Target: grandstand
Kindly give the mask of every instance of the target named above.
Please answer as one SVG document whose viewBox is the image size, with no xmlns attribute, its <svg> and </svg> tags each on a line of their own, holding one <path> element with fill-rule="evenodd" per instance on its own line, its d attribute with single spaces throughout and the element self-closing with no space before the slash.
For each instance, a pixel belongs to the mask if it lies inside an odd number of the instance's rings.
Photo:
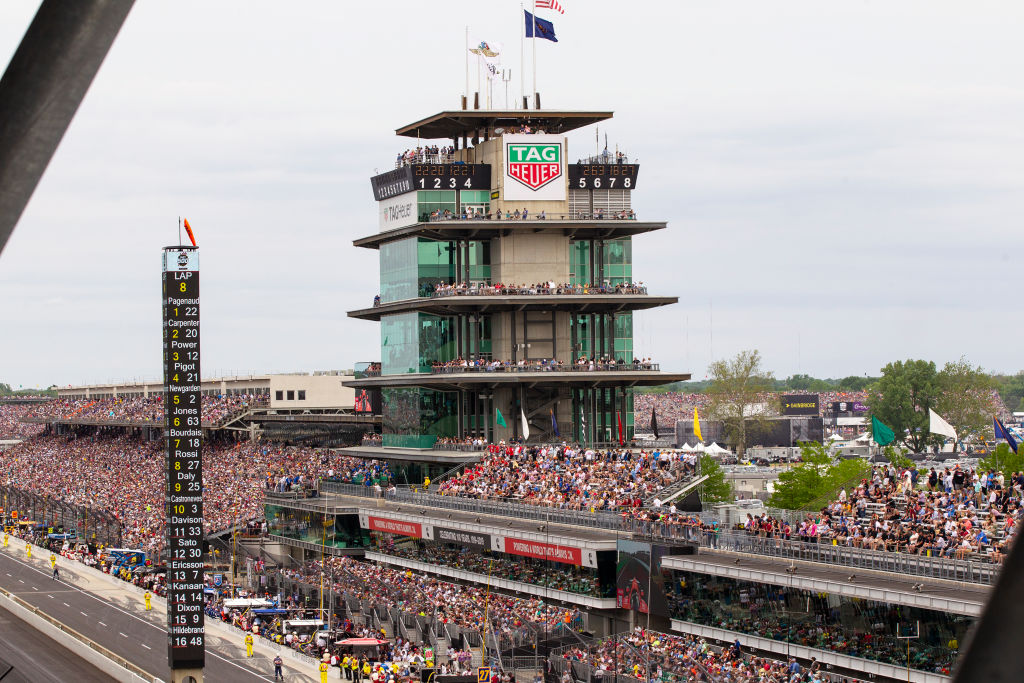
<svg viewBox="0 0 1024 683">
<path fill-rule="evenodd" d="M 522 200 L 516 183 L 542 171 L 508 167 L 506 144 L 551 146 L 567 157 L 564 138 L 548 135 L 609 118 L 611 113 L 536 112 L 527 122 L 521 112 L 444 112 L 398 132 L 452 139 L 452 150 L 403 153 L 395 170 L 370 179 L 381 216 L 380 232 L 355 243 L 381 252 L 380 300 L 349 315 L 381 323 L 381 361 L 358 364 L 352 373 L 227 377 L 203 381 L 204 497 L 207 541 L 207 614 L 295 655 L 319 658 L 346 637 L 384 637 L 398 666 L 460 672 L 487 663 L 506 673 L 546 674 L 548 683 L 601 680 L 859 680 L 943 683 L 997 577 L 1020 520 L 1024 478 L 956 468 L 919 478 L 911 471 L 884 466 L 814 510 L 744 512 L 731 505 L 699 505 L 702 476 L 697 455 L 634 439 L 654 411 L 663 425 L 690 418 L 700 394 L 634 398 L 633 388 L 686 379 L 689 375 L 667 372 L 633 348 L 632 311 L 675 303 L 633 280 L 632 237 L 667 226 L 635 220 L 629 189 L 594 186 L 594 177 L 636 181 L 638 169 L 625 163 L 562 164 L 559 199 Z M 56 400 L 34 405 L 0 405 L 0 437 L 21 440 L 0 452 L 0 487 L 5 525 L 14 533 L 160 594 L 163 526 L 162 387 L 142 382 L 62 388 Z M 119 566 L 98 546 L 114 541 L 145 553 L 150 566 L 143 573 Z M 284 623 L 329 626 L 329 633 L 297 639 Z M 425 189 L 426 178 L 460 179 L 456 191 Z M 911 622 L 920 627 L 913 642 L 903 639 Z"/>
</svg>

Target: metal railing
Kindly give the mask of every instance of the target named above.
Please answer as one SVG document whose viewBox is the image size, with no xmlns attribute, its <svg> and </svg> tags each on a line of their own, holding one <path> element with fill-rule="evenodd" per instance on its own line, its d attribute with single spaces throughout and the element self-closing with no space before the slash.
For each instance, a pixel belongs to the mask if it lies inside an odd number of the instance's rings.
<svg viewBox="0 0 1024 683">
<path fill-rule="evenodd" d="M 766 537 L 729 531 L 717 533 L 692 526 L 640 523 L 633 529 L 637 535 L 656 540 L 694 543 L 706 548 L 788 560 L 795 560 L 938 579 L 981 584 L 994 584 L 1000 565 L 987 561 L 960 560 L 899 552 L 879 551 L 834 544 L 825 539 L 819 542 Z"/>
<path fill-rule="evenodd" d="M 529 287 L 506 286 L 502 287 L 484 285 L 467 287 L 463 286 L 450 286 L 429 293 L 429 298 L 443 298 L 463 296 L 539 296 L 562 295 L 580 296 L 591 295 L 647 295 L 649 290 L 644 286 L 632 285 L 562 285 L 553 286 L 541 285 Z"/>
<path fill-rule="evenodd" d="M 407 155 L 403 154 L 396 159 L 395 168 L 416 164 L 446 165 L 456 163 L 456 158 L 454 153 L 434 153 L 414 152 Z"/>
<path fill-rule="evenodd" d="M 588 211 L 575 214 L 538 214 L 530 215 L 526 218 L 517 217 L 513 214 L 492 219 L 490 214 L 476 214 L 466 217 L 453 213 L 448 216 L 427 216 L 425 221 L 421 215 L 421 222 L 440 222 L 469 220 L 474 221 L 517 222 L 542 221 L 546 220 L 575 222 L 597 220 L 637 220 L 636 214 L 632 209 L 616 212 L 609 211 L 607 214 L 600 210 L 592 214 Z"/>
<path fill-rule="evenodd" d="M 444 365 L 431 367 L 431 374 L 499 373 L 573 372 L 621 372 L 660 371 L 660 365 L 653 363 L 610 363 L 578 364 L 574 363 L 558 364 L 539 364 L 532 362 L 525 365 L 503 365 L 492 366 L 488 365 L 474 366 Z"/>
<path fill-rule="evenodd" d="M 614 512 L 595 512 L 528 505 L 509 501 L 494 501 L 417 492 L 407 489 L 399 489 L 384 496 L 391 501 L 430 508 L 453 510 L 467 513 L 541 521 L 547 523 L 603 529 L 669 543 L 698 545 L 702 547 L 783 559 L 799 560 L 932 578 L 983 584 L 993 584 L 1001 566 L 991 561 L 961 560 L 896 552 L 870 550 L 842 545 L 833 545 L 826 539 L 817 543 L 766 537 L 731 531 L 708 531 L 692 525 L 654 522 L 641 520 Z M 364 497 L 377 497 L 357 486 L 324 483 L 324 491 Z M 715 520 L 711 514 L 696 513 L 692 516 L 707 523 Z"/>
</svg>

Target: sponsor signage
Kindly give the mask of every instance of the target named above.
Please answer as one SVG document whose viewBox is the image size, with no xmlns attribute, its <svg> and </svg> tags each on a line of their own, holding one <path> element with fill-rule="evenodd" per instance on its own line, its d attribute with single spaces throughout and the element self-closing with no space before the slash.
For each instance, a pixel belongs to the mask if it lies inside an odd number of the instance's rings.
<svg viewBox="0 0 1024 683">
<path fill-rule="evenodd" d="M 380 201 L 413 191 L 415 189 L 413 181 L 413 169 L 408 165 L 374 176 L 370 179 L 375 201 Z"/>
<path fill-rule="evenodd" d="M 504 162 L 503 197 L 504 201 L 557 201 L 566 199 L 565 141 L 563 137 L 558 135 L 504 135 L 503 140 L 505 158 Z"/>
<path fill-rule="evenodd" d="M 819 413 L 819 396 L 816 394 L 793 394 L 781 396 L 781 402 L 782 414 L 788 416 L 817 416 Z"/>
<path fill-rule="evenodd" d="M 569 180 L 569 187 L 573 189 L 620 189 L 631 190 L 636 188 L 639 165 L 635 164 L 572 164 L 568 166 Z"/>
<path fill-rule="evenodd" d="M 435 541 L 450 543 L 471 547 L 483 550 L 491 550 L 490 535 L 477 533 L 458 529 L 436 526 L 433 527 L 433 537 Z"/>
<path fill-rule="evenodd" d="M 495 550 L 509 554 L 543 559 L 580 566 L 596 567 L 596 557 L 594 551 L 584 551 L 579 548 L 522 539 L 503 537 L 494 537 L 495 545 Z"/>
<path fill-rule="evenodd" d="M 423 537 L 423 529 L 421 524 L 371 516 L 368 519 L 368 528 L 371 530 L 419 538 Z"/>
<path fill-rule="evenodd" d="M 418 220 L 418 208 L 417 195 L 413 193 L 408 193 L 378 202 L 379 228 L 382 232 L 397 229 L 415 224 Z"/>
<path fill-rule="evenodd" d="M 833 413 L 844 412 L 868 412 L 868 407 L 859 401 L 851 401 L 849 402 L 835 402 L 831 403 L 831 409 Z"/>
</svg>

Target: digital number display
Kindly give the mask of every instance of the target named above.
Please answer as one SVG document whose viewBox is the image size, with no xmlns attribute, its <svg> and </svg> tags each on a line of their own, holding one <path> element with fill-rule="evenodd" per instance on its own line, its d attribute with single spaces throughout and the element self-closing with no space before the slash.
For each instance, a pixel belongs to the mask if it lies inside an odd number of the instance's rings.
<svg viewBox="0 0 1024 683">
<path fill-rule="evenodd" d="M 166 447 L 166 509 L 168 662 L 171 669 L 202 668 L 205 662 L 203 528 L 200 348 L 199 271 L 198 250 L 188 247 L 167 247 L 163 252 L 163 342 L 165 391 L 164 400 L 164 416 Z"/>
<path fill-rule="evenodd" d="M 569 172 L 569 187 L 575 189 L 622 189 L 631 190 L 636 188 L 639 165 L 635 164 L 572 164 L 568 166 Z"/>
<path fill-rule="evenodd" d="M 491 190 L 491 166 L 487 164 L 416 164 L 411 166 L 414 188 L 418 190 Z"/>
</svg>

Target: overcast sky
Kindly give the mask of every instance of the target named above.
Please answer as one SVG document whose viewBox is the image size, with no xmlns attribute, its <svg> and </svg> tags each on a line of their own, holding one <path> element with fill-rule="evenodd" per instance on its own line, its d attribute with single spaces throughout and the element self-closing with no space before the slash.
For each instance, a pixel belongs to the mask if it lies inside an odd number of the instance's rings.
<svg viewBox="0 0 1024 683">
<path fill-rule="evenodd" d="M 564 0 L 566 14 L 553 16 L 560 43 L 538 45 L 538 85 L 546 107 L 613 109 L 616 117 L 600 130 L 642 165 L 632 204 L 642 219 L 667 220 L 670 228 L 634 241 L 634 275 L 658 293 L 679 295 L 679 305 L 637 316 L 635 352 L 702 379 L 710 360 L 757 347 L 776 376 L 874 374 L 891 359 L 914 357 L 944 362 L 962 356 L 993 371 L 1018 371 L 1024 323 L 1020 311 L 1024 202 L 1024 3 L 758 0 L 747 2 Z M 506 65 L 519 75 L 519 2 L 165 2 L 138 0 L 0 259 L 0 381 L 26 386 L 111 381 L 160 375 L 159 249 L 177 241 L 177 217 L 188 216 L 201 246 L 204 375 L 341 368 L 380 357 L 377 324 L 346 319 L 345 311 L 368 306 L 378 287 L 377 252 L 353 248 L 352 240 L 378 230 L 368 176 L 392 167 L 395 154 L 409 145 L 393 129 L 457 104 L 464 85 L 464 31 L 504 44 Z M 23 0 L 0 2 L 0 59 L 5 67 L 39 3 Z M 594 149 L 593 127 L 570 135 L 570 159 Z"/>
</svg>

